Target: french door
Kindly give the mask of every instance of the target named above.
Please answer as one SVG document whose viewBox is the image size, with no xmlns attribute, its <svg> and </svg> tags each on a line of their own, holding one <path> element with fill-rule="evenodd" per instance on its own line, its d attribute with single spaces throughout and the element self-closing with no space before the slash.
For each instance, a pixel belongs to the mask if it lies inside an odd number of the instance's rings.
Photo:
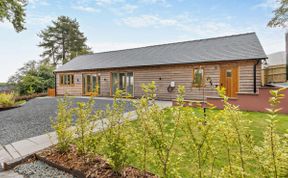
<svg viewBox="0 0 288 178">
<path fill-rule="evenodd" d="M 93 95 L 94 96 L 98 96 L 100 93 L 100 76 L 96 74 L 83 74 L 83 95 L 89 96 Z"/>
<path fill-rule="evenodd" d="M 111 74 L 112 81 L 111 84 L 111 95 L 112 97 L 115 93 L 117 89 L 119 89 L 125 91 L 127 94 L 128 95 L 134 96 L 134 77 L 133 72 L 124 72 L 116 73 L 116 72 Z"/>
</svg>

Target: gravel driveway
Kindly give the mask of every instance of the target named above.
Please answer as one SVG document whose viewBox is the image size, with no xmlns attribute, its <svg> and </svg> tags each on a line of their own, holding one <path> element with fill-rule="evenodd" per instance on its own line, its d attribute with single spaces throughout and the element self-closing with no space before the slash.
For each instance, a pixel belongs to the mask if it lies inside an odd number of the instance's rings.
<svg viewBox="0 0 288 178">
<path fill-rule="evenodd" d="M 29 101 L 22 107 L 5 111 L 0 111 L 0 145 L 4 145 L 27 138 L 28 138 L 44 134 L 53 130 L 50 123 L 50 118 L 56 116 L 57 106 L 57 98 L 43 97 L 41 98 L 36 98 Z M 96 98 L 95 101 L 95 109 L 100 109 L 104 110 L 107 104 L 111 105 L 113 101 L 109 99 L 100 99 Z M 77 102 L 88 101 L 88 98 L 73 98 L 74 105 Z M 130 102 L 128 102 L 126 107 L 126 111 L 130 111 L 134 109 L 133 108 Z"/>
</svg>

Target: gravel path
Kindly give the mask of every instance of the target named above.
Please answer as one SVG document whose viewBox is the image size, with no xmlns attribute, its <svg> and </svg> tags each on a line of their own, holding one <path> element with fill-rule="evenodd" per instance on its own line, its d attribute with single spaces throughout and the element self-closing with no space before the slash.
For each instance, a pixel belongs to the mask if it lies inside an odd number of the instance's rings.
<svg viewBox="0 0 288 178">
<path fill-rule="evenodd" d="M 23 164 L 20 165 L 15 168 L 14 167 L 14 171 L 22 175 L 24 175 L 24 177 L 33 178 L 49 178 L 47 177 L 54 178 L 73 178 L 73 176 L 72 175 L 65 172 L 61 171 L 46 164 L 40 161 L 35 161 L 35 162 Z"/>
<path fill-rule="evenodd" d="M 5 111 L 0 111 L 0 145 L 4 145 L 27 138 L 28 138 L 44 134 L 53 130 L 50 123 L 50 118 L 56 116 L 57 106 L 57 98 L 44 97 L 40 98 L 36 98 L 29 101 L 23 106 L 21 107 Z M 104 110 L 107 104 L 111 105 L 113 101 L 108 99 L 95 99 L 95 110 L 100 109 Z M 78 102 L 88 101 L 88 98 L 74 98 L 73 101 L 76 106 L 77 101 Z M 130 103 L 128 103 L 125 111 L 130 111 L 134 109 L 133 108 Z"/>
</svg>

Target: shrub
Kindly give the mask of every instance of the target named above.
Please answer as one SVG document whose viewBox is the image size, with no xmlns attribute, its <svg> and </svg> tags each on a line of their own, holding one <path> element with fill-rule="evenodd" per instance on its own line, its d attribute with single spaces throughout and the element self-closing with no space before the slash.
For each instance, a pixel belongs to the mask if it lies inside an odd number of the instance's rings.
<svg viewBox="0 0 288 178">
<path fill-rule="evenodd" d="M 96 126 L 96 121 L 101 118 L 102 112 L 97 110 L 95 114 L 93 110 L 94 106 L 94 99 L 91 97 L 87 103 L 83 102 L 81 102 L 77 103 L 77 107 L 75 108 L 76 122 L 75 126 L 76 128 L 75 132 L 77 137 L 76 141 L 75 141 L 77 149 L 79 153 L 84 155 L 86 154 L 95 152 L 97 148 L 96 147 L 98 143 L 97 142 L 97 137 L 94 132 L 94 130 Z"/>
<path fill-rule="evenodd" d="M 180 154 L 174 148 L 177 138 L 178 140 L 177 134 L 179 130 L 182 119 L 182 114 L 180 110 L 182 106 L 173 108 L 167 108 L 166 110 L 162 110 L 157 104 L 153 103 L 146 112 L 147 116 L 144 124 L 146 132 L 147 132 L 147 136 L 151 145 L 154 156 L 157 166 L 161 166 L 161 177 L 177 177 L 177 165 L 178 161 L 172 161 L 172 157 L 177 157 L 175 156 Z M 183 103 L 183 96 L 185 91 L 185 87 L 179 86 L 178 91 L 179 95 L 177 99 L 180 103 Z M 155 89 L 152 84 L 149 88 Z M 154 96 L 153 91 L 151 94 L 147 95 Z M 171 113 L 171 118 L 167 113 Z"/>
<path fill-rule="evenodd" d="M 276 125 L 278 121 L 277 118 L 277 113 L 282 109 L 278 107 L 280 102 L 284 95 L 280 93 L 283 89 L 278 90 L 271 90 L 270 92 L 271 96 L 269 101 L 271 108 L 267 109 L 269 113 L 268 116 L 270 118 L 266 119 L 269 124 L 264 132 L 264 139 L 261 147 L 257 147 L 258 155 L 262 170 L 262 176 L 267 177 L 288 177 L 288 170 L 287 166 L 288 158 L 288 152 L 287 137 L 279 135 L 276 131 Z"/>
<path fill-rule="evenodd" d="M 144 92 L 144 95 L 138 100 L 134 102 L 134 104 L 138 122 L 140 124 L 137 124 L 133 127 L 131 140 L 133 145 L 132 148 L 132 152 L 136 154 L 132 156 L 138 157 L 136 158 L 142 161 L 140 161 L 140 166 L 145 173 L 147 170 L 147 162 L 152 160 L 151 159 L 151 148 L 151 144 L 150 140 L 148 136 L 148 129 L 150 118 L 151 113 L 149 112 L 151 111 L 149 107 L 151 106 L 149 102 L 151 101 L 151 105 L 155 105 L 156 91 L 155 81 L 150 83 L 146 85 L 144 84 L 143 83 L 141 87 Z"/>
<path fill-rule="evenodd" d="M 249 171 L 248 166 L 251 168 L 251 165 L 247 165 L 251 161 L 252 157 L 251 153 L 254 146 L 251 140 L 251 130 L 249 129 L 250 121 L 243 117 L 243 113 L 239 109 L 239 107 L 229 103 L 228 101 L 229 97 L 225 96 L 225 89 L 217 87 L 218 94 L 223 98 L 224 105 L 224 109 L 219 112 L 219 116 L 220 120 L 218 125 L 219 139 L 224 150 L 228 162 L 227 165 L 222 168 L 222 176 L 235 177 L 233 176 L 240 177 L 244 177 L 249 175 Z"/>
<path fill-rule="evenodd" d="M 73 136 L 73 130 L 71 130 L 72 123 L 73 109 L 72 101 L 70 100 L 65 96 L 64 97 L 64 98 L 59 99 L 58 102 L 58 110 L 57 115 L 55 119 L 51 119 L 51 123 L 56 132 L 58 141 L 57 147 L 60 152 L 67 152 L 69 149 L 74 137 Z"/>
<path fill-rule="evenodd" d="M 129 148 L 127 130 L 129 127 L 127 126 L 128 122 L 127 118 L 123 116 L 125 109 L 126 102 L 121 99 L 121 98 L 125 96 L 125 92 L 121 90 L 117 90 L 114 97 L 113 106 L 112 108 L 108 105 L 106 109 L 105 115 L 107 120 L 106 121 L 103 125 L 105 127 L 105 131 L 103 131 L 103 151 L 105 155 L 115 171 L 120 172 L 128 162 L 128 152 Z"/>
<path fill-rule="evenodd" d="M 0 93 L 0 107 L 5 107 L 3 108 L 7 107 L 11 107 L 15 105 L 15 94 L 13 93 Z"/>
</svg>

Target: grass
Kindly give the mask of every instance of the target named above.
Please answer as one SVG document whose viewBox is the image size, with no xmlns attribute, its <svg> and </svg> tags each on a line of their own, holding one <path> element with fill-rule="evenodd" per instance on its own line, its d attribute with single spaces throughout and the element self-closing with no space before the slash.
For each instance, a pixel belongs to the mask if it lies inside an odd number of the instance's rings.
<svg viewBox="0 0 288 178">
<path fill-rule="evenodd" d="M 245 117 L 251 120 L 251 130 L 253 130 L 253 136 L 256 143 L 258 145 L 260 144 L 263 138 L 263 133 L 266 128 L 267 124 L 268 124 L 266 120 L 268 118 L 267 113 L 255 112 L 244 112 L 244 117 Z M 180 175 L 183 177 L 191 177 L 191 170 L 190 163 L 192 158 L 187 157 L 183 157 L 182 161 L 180 163 Z M 277 124 L 277 131 L 280 133 L 284 134 L 285 132 L 288 128 L 288 115 L 279 114 L 278 117 L 279 121 Z M 148 171 L 158 174 L 161 172 L 160 168 L 153 164 L 153 160 L 152 160 L 148 165 Z M 216 167 L 221 167 L 223 166 L 225 162 L 225 158 L 224 154 L 219 156 L 219 160 L 216 161 Z M 140 160 L 138 160 L 134 158 L 130 158 L 131 160 L 131 165 L 135 167 L 139 167 L 141 165 L 139 161 Z M 181 145 L 181 141 L 180 141 L 175 145 L 175 149 L 180 151 L 184 149 L 182 147 Z M 136 121 L 133 121 L 132 127 L 136 127 L 138 123 L 136 119 Z M 183 133 L 179 132 L 180 138 L 179 140 L 181 140 L 181 133 L 183 136 Z M 212 112 L 219 112 L 219 110 L 212 110 L 214 111 L 209 111 Z M 202 112 L 198 112 L 199 115 Z M 154 157 L 153 159 L 156 159 L 158 158 Z M 196 112 L 197 114 L 197 109 Z"/>
</svg>

